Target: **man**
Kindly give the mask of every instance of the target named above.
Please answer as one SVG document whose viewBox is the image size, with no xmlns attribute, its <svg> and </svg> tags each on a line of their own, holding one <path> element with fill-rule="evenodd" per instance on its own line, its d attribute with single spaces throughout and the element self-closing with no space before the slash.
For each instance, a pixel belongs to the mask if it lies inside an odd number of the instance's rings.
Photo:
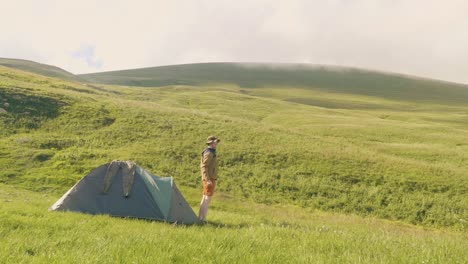
<svg viewBox="0 0 468 264">
<path fill-rule="evenodd" d="M 215 189 L 216 183 L 218 176 L 218 168 L 216 156 L 216 147 L 221 140 L 215 136 L 209 136 L 207 139 L 207 148 L 203 150 L 201 157 L 201 165 L 200 163 L 201 170 L 203 189 L 203 195 L 200 206 L 199 215 L 199 220 L 206 223 L 206 217 L 210 201 Z"/>
</svg>

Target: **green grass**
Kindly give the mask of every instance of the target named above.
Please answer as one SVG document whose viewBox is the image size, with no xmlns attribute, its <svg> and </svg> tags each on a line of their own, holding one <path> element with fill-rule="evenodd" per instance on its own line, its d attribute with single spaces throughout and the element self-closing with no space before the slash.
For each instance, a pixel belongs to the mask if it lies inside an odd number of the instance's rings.
<svg viewBox="0 0 468 264">
<path fill-rule="evenodd" d="M 204 226 L 179 226 L 158 222 L 71 213 L 47 212 L 46 208 L 52 204 L 60 195 L 43 194 L 21 190 L 0 184 L 0 259 L 7 263 L 274 263 L 466 263 L 468 259 L 466 251 L 468 240 L 466 234 L 459 234 L 448 231 L 417 228 L 403 224 L 369 218 L 365 219 L 356 216 L 310 212 L 301 208 L 285 206 L 266 206 L 243 201 L 224 195 L 216 195 L 209 213 L 210 222 Z M 183 192 L 196 210 L 199 193 L 185 188 Z"/>
<path fill-rule="evenodd" d="M 236 85 L 176 85 L 160 87 L 128 87 L 98 84 L 82 84 L 42 76 L 0 66 L 0 105 L 7 113 L 0 113 L 0 213 L 0 238 L 8 242 L 0 250 L 0 256 L 10 257 L 9 262 L 59 262 L 85 256 L 91 262 L 146 262 L 160 257 L 161 261 L 201 262 L 211 255 L 213 262 L 292 262 L 441 263 L 467 262 L 468 174 L 468 105 L 459 103 L 468 97 L 450 90 L 452 83 L 439 88 L 451 91 L 436 100 L 428 100 L 426 95 L 396 99 L 392 96 L 306 88 L 273 86 L 240 88 Z M 76 214 L 47 213 L 46 209 L 63 193 L 93 168 L 114 159 L 132 160 L 157 175 L 173 177 L 195 210 L 200 194 L 199 155 L 209 134 L 216 134 L 223 140 L 219 148 L 220 179 L 208 226 L 178 227 L 160 223 Z"/>
</svg>

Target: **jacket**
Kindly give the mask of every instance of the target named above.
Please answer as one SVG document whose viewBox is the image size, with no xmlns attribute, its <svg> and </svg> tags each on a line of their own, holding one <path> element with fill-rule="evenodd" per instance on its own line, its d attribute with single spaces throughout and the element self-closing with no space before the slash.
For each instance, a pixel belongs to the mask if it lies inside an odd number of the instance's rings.
<svg viewBox="0 0 468 264">
<path fill-rule="evenodd" d="M 216 150 L 211 148 L 206 148 L 202 153 L 201 161 L 200 164 L 202 179 L 205 180 L 209 180 L 214 179 L 215 181 L 218 177 L 218 167 L 216 155 Z"/>
</svg>

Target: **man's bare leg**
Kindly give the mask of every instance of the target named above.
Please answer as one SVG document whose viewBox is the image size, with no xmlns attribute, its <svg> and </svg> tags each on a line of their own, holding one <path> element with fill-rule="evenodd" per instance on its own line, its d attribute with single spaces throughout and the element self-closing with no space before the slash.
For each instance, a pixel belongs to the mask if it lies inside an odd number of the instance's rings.
<svg viewBox="0 0 468 264">
<path fill-rule="evenodd" d="M 208 213 L 208 207 L 211 200 L 211 196 L 203 195 L 200 205 L 199 214 L 199 220 L 202 221 L 206 221 L 207 211 Z"/>
</svg>

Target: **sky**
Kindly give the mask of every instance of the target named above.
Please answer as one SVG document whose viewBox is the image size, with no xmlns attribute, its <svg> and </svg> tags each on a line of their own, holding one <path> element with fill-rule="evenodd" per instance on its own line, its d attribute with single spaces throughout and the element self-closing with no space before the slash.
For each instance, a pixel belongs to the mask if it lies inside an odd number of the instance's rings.
<svg viewBox="0 0 468 264">
<path fill-rule="evenodd" d="M 337 65 L 395 72 L 464 83 L 468 83 L 468 1 L 456 0 L 243 0 L 173 0 L 169 1 L 151 0 L 0 0 L 0 57 L 27 59 L 60 67 L 74 73 L 83 73 L 186 63 L 207 62 L 280 62 Z"/>
</svg>

